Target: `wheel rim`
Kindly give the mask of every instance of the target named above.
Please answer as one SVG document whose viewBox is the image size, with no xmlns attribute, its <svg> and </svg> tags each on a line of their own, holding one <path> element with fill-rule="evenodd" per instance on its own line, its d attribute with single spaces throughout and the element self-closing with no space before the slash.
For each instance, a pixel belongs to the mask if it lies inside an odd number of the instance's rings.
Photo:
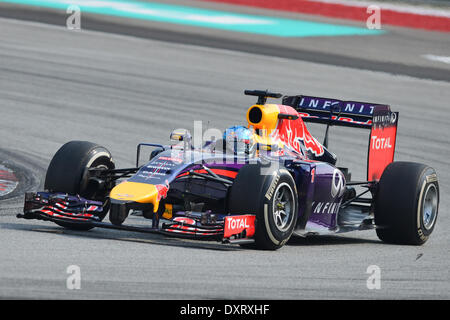
<svg viewBox="0 0 450 320">
<path fill-rule="evenodd" d="M 86 167 L 84 175 L 85 182 L 82 182 L 82 186 L 79 194 L 84 193 L 81 195 L 94 200 L 100 201 L 104 202 L 104 198 L 108 195 L 106 194 L 97 194 L 96 190 L 90 190 L 88 187 L 89 171 L 87 170 L 92 169 L 100 169 L 107 170 L 110 168 L 105 164 L 101 163 L 97 165 L 93 166 L 91 162 L 91 166 L 87 167 Z"/>
<path fill-rule="evenodd" d="M 430 184 L 427 188 L 425 193 L 424 200 L 422 207 L 423 216 L 422 217 L 423 225 L 425 229 L 430 230 L 433 226 L 435 222 L 437 213 L 437 203 L 438 199 L 437 189 L 434 184 Z"/>
<path fill-rule="evenodd" d="M 281 183 L 276 189 L 274 193 L 273 208 L 273 218 L 275 225 L 279 231 L 283 232 L 288 230 L 290 226 L 292 220 L 294 207 L 294 197 L 293 192 L 290 186 L 286 183 Z"/>
</svg>

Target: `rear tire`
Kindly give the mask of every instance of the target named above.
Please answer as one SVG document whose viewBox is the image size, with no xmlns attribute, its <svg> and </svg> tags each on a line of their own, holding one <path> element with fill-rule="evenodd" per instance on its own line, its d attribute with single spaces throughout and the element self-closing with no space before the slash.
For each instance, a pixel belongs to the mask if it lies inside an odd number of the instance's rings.
<svg viewBox="0 0 450 320">
<path fill-rule="evenodd" d="M 275 250 L 281 248 L 291 237 L 297 222 L 298 212 L 298 197 L 295 183 L 290 173 L 284 168 L 276 170 L 270 175 L 261 175 L 261 170 L 265 170 L 260 165 L 250 164 L 241 168 L 231 188 L 229 198 L 229 212 L 232 214 L 256 214 L 255 229 L 255 241 L 254 248 L 266 250 Z"/>
<path fill-rule="evenodd" d="M 426 242 L 434 229 L 437 220 L 439 199 L 439 186 L 435 170 L 432 168 L 423 164 L 408 162 L 393 162 L 385 170 L 380 180 L 378 190 L 375 199 L 375 222 L 378 227 L 376 231 L 379 239 L 387 243 L 413 245 L 421 245 Z"/>
<path fill-rule="evenodd" d="M 115 167 L 112 157 L 109 151 L 103 147 L 93 143 L 85 141 L 72 141 L 63 145 L 56 153 L 51 161 L 46 174 L 45 183 L 45 189 L 51 192 L 60 192 L 80 196 L 91 200 L 102 201 L 104 204 L 103 213 L 100 219 L 102 220 L 107 214 L 109 207 L 109 201 L 107 201 L 108 192 L 104 190 L 94 190 L 88 185 L 89 175 L 88 168 L 95 168 L 114 169 Z M 69 229 L 78 230 L 89 230 L 94 227 L 67 222 L 54 222 L 59 225 Z"/>
</svg>

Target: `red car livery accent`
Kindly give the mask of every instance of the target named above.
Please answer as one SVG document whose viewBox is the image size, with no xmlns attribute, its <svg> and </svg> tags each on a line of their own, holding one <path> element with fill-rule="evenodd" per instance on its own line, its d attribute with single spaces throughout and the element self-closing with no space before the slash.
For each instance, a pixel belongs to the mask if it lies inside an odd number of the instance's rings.
<svg viewBox="0 0 450 320">
<path fill-rule="evenodd" d="M 331 119 L 332 120 L 349 122 L 349 123 L 361 125 L 369 127 L 372 125 L 372 120 L 362 121 L 358 121 L 352 118 L 348 117 L 344 117 L 332 116 Z M 300 112 L 299 115 L 303 118 L 314 118 L 318 119 L 320 117 L 312 115 L 311 115 L 308 113 L 304 112 Z"/>
<path fill-rule="evenodd" d="M 179 233 L 188 235 L 199 236 L 216 236 L 220 234 L 224 230 L 220 227 L 216 228 L 207 229 L 200 227 L 196 227 L 196 220 L 186 217 L 177 217 L 172 220 L 175 223 L 168 228 L 164 230 L 168 231 L 166 232 Z"/>
<path fill-rule="evenodd" d="M 278 123 L 277 127 L 274 133 L 274 138 L 276 137 L 300 154 L 303 154 L 301 147 L 301 142 L 302 140 L 307 150 L 311 151 L 314 155 L 319 156 L 323 155 L 324 151 L 322 144 L 317 141 L 309 132 L 307 128 L 299 114 L 295 109 L 289 106 L 283 105 L 278 105 L 281 114 L 297 115 L 299 119 L 291 120 L 284 120 L 280 119 Z"/>
<path fill-rule="evenodd" d="M 77 213 L 79 214 L 67 212 L 58 209 L 54 207 L 46 206 L 41 211 L 45 214 L 58 218 L 70 219 L 73 220 L 88 221 L 89 219 L 94 217 L 94 215 L 86 213 Z"/>
<path fill-rule="evenodd" d="M 212 172 L 220 176 L 224 176 L 233 179 L 237 177 L 238 171 L 223 169 L 219 169 L 209 168 Z M 200 170 L 195 170 L 193 171 L 197 173 L 208 174 L 208 172 L 207 171 L 203 169 L 198 169 Z M 189 175 L 189 172 L 185 172 L 183 173 L 178 175 L 177 178 Z"/>
<path fill-rule="evenodd" d="M 180 163 L 184 162 L 183 161 L 183 159 L 182 158 L 170 157 L 165 157 L 161 156 L 160 158 L 159 156 L 159 159 L 169 161 Z"/>
<path fill-rule="evenodd" d="M 387 117 L 384 124 L 380 125 L 375 122 L 372 128 L 369 143 L 368 163 L 367 170 L 368 174 L 367 179 L 370 181 L 379 180 L 386 167 L 394 160 L 395 149 L 397 128 L 398 114 L 397 112 L 391 112 Z"/>
<path fill-rule="evenodd" d="M 187 217 L 177 217 L 173 219 L 174 222 L 178 222 L 183 224 L 194 225 L 195 225 L 195 220 L 192 219 Z"/>
<path fill-rule="evenodd" d="M 234 235 L 242 233 L 245 229 L 246 233 L 246 237 L 252 237 L 255 232 L 255 215 L 241 215 L 239 216 L 229 216 L 225 218 L 224 231 L 224 238 L 228 238 Z"/>
<path fill-rule="evenodd" d="M 165 185 L 161 184 L 155 185 L 156 188 L 158 192 L 157 200 L 160 201 L 161 199 L 165 199 L 167 196 L 167 195 L 169 188 L 169 184 L 167 180 L 165 181 Z"/>
</svg>

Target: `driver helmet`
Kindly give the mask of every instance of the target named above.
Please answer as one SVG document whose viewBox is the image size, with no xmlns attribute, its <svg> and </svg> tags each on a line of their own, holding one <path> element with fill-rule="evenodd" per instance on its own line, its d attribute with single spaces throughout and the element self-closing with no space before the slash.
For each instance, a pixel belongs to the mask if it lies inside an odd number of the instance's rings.
<svg viewBox="0 0 450 320">
<path fill-rule="evenodd" d="M 252 130 L 251 130 L 244 126 L 233 126 L 226 129 L 224 133 L 223 139 L 224 139 L 228 150 L 232 151 L 236 154 L 247 154 L 251 152 L 255 144 L 255 140 L 254 139 Z"/>
</svg>

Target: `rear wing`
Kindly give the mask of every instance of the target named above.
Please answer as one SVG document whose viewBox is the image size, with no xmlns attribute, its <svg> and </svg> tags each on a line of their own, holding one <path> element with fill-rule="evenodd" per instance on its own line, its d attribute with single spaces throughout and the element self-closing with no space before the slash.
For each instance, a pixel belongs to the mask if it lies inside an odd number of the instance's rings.
<svg viewBox="0 0 450 320">
<path fill-rule="evenodd" d="M 290 106 L 297 110 L 305 122 L 321 123 L 330 125 L 334 125 L 354 127 L 371 129 L 373 118 L 375 111 L 390 111 L 390 107 L 387 105 L 353 101 L 343 101 L 335 99 L 298 95 L 300 96 L 287 96 L 283 97 L 283 104 Z"/>
<path fill-rule="evenodd" d="M 398 118 L 398 112 L 392 112 L 389 105 L 352 101 L 343 101 L 335 99 L 299 95 L 297 96 L 283 96 L 283 104 L 293 107 L 299 114 L 302 118 L 304 122 L 327 124 L 327 130 L 324 145 L 327 145 L 328 126 L 343 126 L 370 129 L 368 157 L 367 162 L 367 180 L 372 181 L 379 180 L 384 170 L 394 159 L 395 148 Z"/>
</svg>

